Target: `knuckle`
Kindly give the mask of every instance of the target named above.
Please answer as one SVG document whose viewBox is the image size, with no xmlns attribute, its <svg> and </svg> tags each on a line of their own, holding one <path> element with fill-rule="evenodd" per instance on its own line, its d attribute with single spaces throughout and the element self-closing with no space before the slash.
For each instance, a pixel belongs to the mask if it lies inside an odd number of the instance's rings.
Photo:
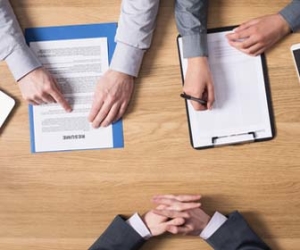
<svg viewBox="0 0 300 250">
<path fill-rule="evenodd" d="M 36 98 L 37 97 L 41 97 L 46 94 L 45 93 L 44 89 L 41 89 L 39 90 L 35 93 Z"/>
<path fill-rule="evenodd" d="M 118 98 L 117 94 L 115 93 L 108 93 L 106 99 L 107 101 L 111 103 L 115 102 Z"/>
<path fill-rule="evenodd" d="M 121 107 L 119 111 L 118 118 L 121 118 L 125 112 L 126 111 L 126 107 Z"/>
<path fill-rule="evenodd" d="M 249 49 L 247 53 L 252 56 L 255 56 L 255 51 L 250 49 Z"/>
<path fill-rule="evenodd" d="M 252 55 L 251 50 L 252 49 L 245 49 L 244 52 L 249 55 Z"/>
<path fill-rule="evenodd" d="M 32 95 L 32 99 L 36 99 L 40 98 L 41 94 L 40 92 L 37 92 Z"/>
<path fill-rule="evenodd" d="M 46 93 L 52 92 L 53 88 L 52 87 L 50 84 L 45 84 L 43 88 L 43 92 Z"/>
<path fill-rule="evenodd" d="M 33 99 L 27 96 L 23 96 L 23 99 L 27 102 L 29 102 Z"/>
<path fill-rule="evenodd" d="M 185 218 L 189 219 L 190 217 L 191 219 L 191 215 L 189 213 L 185 213 Z"/>
<path fill-rule="evenodd" d="M 246 43 L 242 43 L 241 45 L 241 49 L 246 49 L 248 47 Z"/>
<path fill-rule="evenodd" d="M 256 37 L 256 41 L 263 41 L 265 39 L 263 34 L 258 34 Z"/>
<path fill-rule="evenodd" d="M 181 209 L 181 208 L 178 204 L 174 206 L 174 210 L 176 211 L 180 211 Z"/>
<path fill-rule="evenodd" d="M 28 95 L 24 94 L 22 94 L 22 98 L 26 101 L 32 100 L 31 99 Z"/>
</svg>

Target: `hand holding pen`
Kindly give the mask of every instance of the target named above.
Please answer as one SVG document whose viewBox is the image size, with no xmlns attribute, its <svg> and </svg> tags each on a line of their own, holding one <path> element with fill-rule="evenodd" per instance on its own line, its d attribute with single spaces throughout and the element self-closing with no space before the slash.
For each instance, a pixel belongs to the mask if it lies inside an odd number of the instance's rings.
<svg viewBox="0 0 300 250">
<path fill-rule="evenodd" d="M 183 89 L 183 94 L 180 96 L 185 99 L 190 100 L 192 105 L 195 110 L 204 110 L 211 109 L 214 102 L 214 89 L 213 82 L 209 66 L 207 57 L 196 57 L 194 58 L 188 58 L 188 65 L 186 73 L 185 78 Z"/>
<path fill-rule="evenodd" d="M 184 92 L 180 94 L 181 97 L 187 100 L 191 100 L 196 102 L 204 106 L 207 106 L 207 102 L 206 100 L 190 96 L 185 93 Z"/>
</svg>

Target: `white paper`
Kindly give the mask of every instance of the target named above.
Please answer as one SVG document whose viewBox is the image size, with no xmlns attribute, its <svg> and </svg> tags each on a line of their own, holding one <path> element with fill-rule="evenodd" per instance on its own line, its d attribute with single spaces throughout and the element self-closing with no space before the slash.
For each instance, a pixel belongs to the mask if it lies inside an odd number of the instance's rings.
<svg viewBox="0 0 300 250">
<path fill-rule="evenodd" d="M 93 129 L 88 120 L 88 115 L 90 111 L 96 84 L 100 77 L 108 68 L 108 51 L 107 38 L 91 38 L 87 39 L 57 40 L 53 41 L 30 42 L 30 46 L 41 62 L 47 68 L 57 81 L 60 88 L 73 109 L 72 113 L 66 113 L 60 105 L 56 104 L 49 104 L 38 106 L 33 106 L 33 141 L 36 152 L 85 149 L 102 148 L 109 148 L 113 147 L 113 139 L 112 126 L 105 128 Z"/>
<path fill-rule="evenodd" d="M 1 128 L 7 118 L 12 110 L 15 104 L 15 100 L 11 98 L 11 97 L 4 93 L 5 92 L 0 91 L 0 128 Z"/>
<path fill-rule="evenodd" d="M 219 138 L 231 136 L 232 140 L 226 140 L 236 143 L 235 135 L 241 138 L 250 138 L 248 136 L 240 136 L 252 132 L 255 132 L 256 139 L 268 138 L 272 136 L 265 86 L 262 64 L 260 56 L 255 57 L 249 56 L 237 50 L 229 45 L 225 36 L 227 32 L 220 32 L 218 33 L 212 33 L 208 34 L 209 55 L 209 62 L 213 78 L 215 90 L 215 102 L 212 110 L 204 111 L 195 111 L 188 100 L 188 110 L 193 144 L 194 148 L 210 146 L 213 145 L 212 138 L 217 137 Z M 180 39 L 181 58 L 184 75 L 187 69 L 187 60 L 182 57 L 182 39 Z"/>
</svg>

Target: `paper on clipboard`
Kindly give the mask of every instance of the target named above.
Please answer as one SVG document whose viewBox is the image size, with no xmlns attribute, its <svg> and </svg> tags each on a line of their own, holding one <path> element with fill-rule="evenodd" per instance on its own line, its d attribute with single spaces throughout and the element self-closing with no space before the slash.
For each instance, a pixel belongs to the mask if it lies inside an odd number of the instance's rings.
<svg viewBox="0 0 300 250">
<path fill-rule="evenodd" d="M 266 76 L 266 67 L 263 56 L 252 57 L 240 52 L 229 45 L 225 36 L 230 31 L 217 29 L 208 34 L 209 56 L 209 61 L 215 88 L 215 102 L 212 110 L 208 111 L 195 111 L 189 101 L 187 101 L 187 110 L 191 140 L 192 146 L 197 149 L 212 147 L 219 145 L 233 144 L 252 141 L 257 141 L 271 139 L 274 135 L 274 131 L 271 118 L 271 113 L 268 89 L 268 80 Z M 187 59 L 183 59 L 182 48 L 182 38 L 178 37 L 178 44 L 183 80 L 187 69 Z"/>
</svg>

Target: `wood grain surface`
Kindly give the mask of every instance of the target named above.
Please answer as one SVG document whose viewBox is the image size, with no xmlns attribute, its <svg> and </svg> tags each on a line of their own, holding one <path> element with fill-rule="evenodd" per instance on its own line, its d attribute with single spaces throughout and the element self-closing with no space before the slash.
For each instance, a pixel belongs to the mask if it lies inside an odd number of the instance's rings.
<svg viewBox="0 0 300 250">
<path fill-rule="evenodd" d="M 124 149 L 30 154 L 28 108 L 5 63 L 0 63 L 0 88 L 17 99 L 17 106 L 0 135 L 0 250 L 72 250 L 87 249 L 105 229 L 116 214 L 130 215 L 136 211 L 142 213 L 153 207 L 150 200 L 153 195 L 168 193 L 201 193 L 203 197 L 203 207 L 211 214 L 216 210 L 226 214 L 238 209 L 246 218 L 253 228 L 273 249 L 298 250 L 300 245 L 300 138 L 300 88 L 290 51 L 290 45 L 300 42 L 300 34 L 292 34 L 266 53 L 276 128 L 276 139 L 266 142 L 197 151 L 190 146 L 184 102 L 179 96 L 181 89 L 181 80 L 176 43 L 177 32 L 174 17 L 174 1 L 162 0 L 152 46 L 146 55 L 129 109 L 124 119 Z M 120 9 L 120 0 L 59 0 L 11 0 L 13 7 L 23 29 L 30 27 L 109 22 L 117 22 Z M 258 1 L 210 0 L 209 19 L 209 28 L 240 24 L 248 19 L 277 12 L 287 4 L 288 0 Z M 212 249 L 200 238 L 167 235 L 150 240 L 142 249 L 149 250 L 184 250 Z"/>
</svg>

